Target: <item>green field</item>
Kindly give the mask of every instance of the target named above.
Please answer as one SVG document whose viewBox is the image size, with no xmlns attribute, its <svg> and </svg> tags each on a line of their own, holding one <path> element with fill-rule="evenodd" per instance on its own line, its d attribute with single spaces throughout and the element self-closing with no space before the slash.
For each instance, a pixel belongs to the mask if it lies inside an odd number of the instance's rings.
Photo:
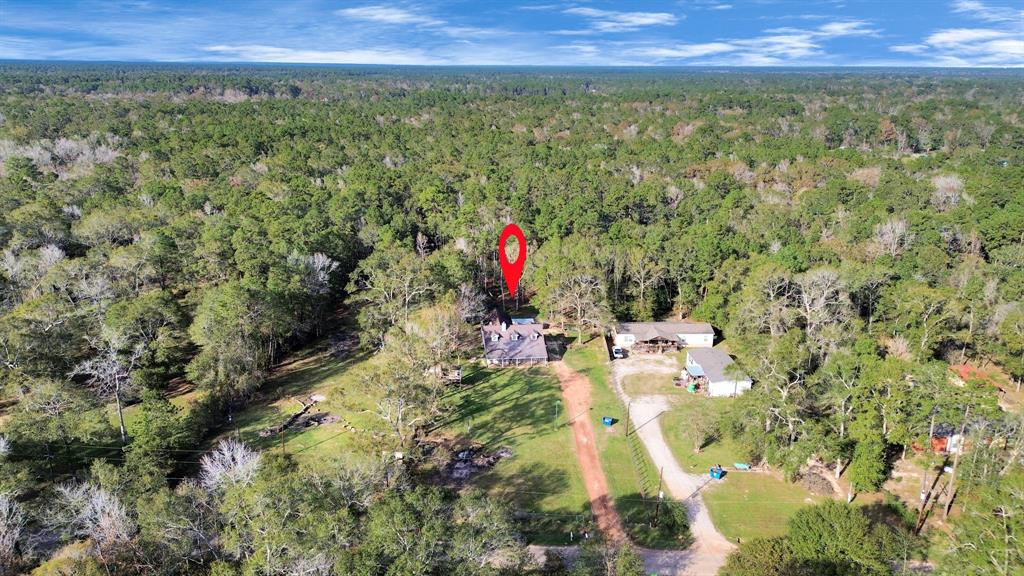
<svg viewBox="0 0 1024 576">
<path fill-rule="evenodd" d="M 461 443 L 480 443 L 486 452 L 509 446 L 515 455 L 500 462 L 495 468 L 476 477 L 471 483 L 508 502 L 524 518 L 523 531 L 532 543 L 569 544 L 569 531 L 577 532 L 591 518 L 589 503 L 573 450 L 572 435 L 561 406 L 561 391 L 557 380 L 548 368 L 512 369 L 491 369 L 467 364 L 462 385 L 446 398 L 451 415 L 434 432 Z M 337 358 L 320 347 L 312 347 L 293 356 L 279 366 L 245 409 L 226 422 L 219 437 L 236 436 L 260 450 L 286 450 L 306 466 L 319 467 L 335 460 L 369 457 L 375 448 L 372 432 L 382 429 L 378 418 L 367 411 L 373 408 L 375 399 L 365 392 L 360 379 L 380 358 L 364 354 Z M 260 431 L 280 424 L 314 394 L 322 394 L 328 399 L 314 408 L 344 417 L 343 421 L 261 438 Z M 129 432 L 136 425 L 139 413 L 137 404 L 124 411 Z M 185 408 L 197 393 L 191 392 L 172 398 L 172 403 Z M 116 413 L 111 406 L 111 419 L 116 426 Z"/>
<path fill-rule="evenodd" d="M 786 530 L 786 522 L 799 508 L 823 499 L 798 485 L 784 481 L 771 474 L 759 472 L 730 471 L 721 483 L 711 485 L 703 491 L 703 497 L 714 522 L 721 533 L 731 540 L 782 535 Z M 682 391 L 672 395 L 673 408 L 660 418 L 664 435 L 677 460 L 686 471 L 697 474 L 706 474 L 710 467 L 718 463 L 729 469 L 737 462 L 746 462 L 745 452 L 735 441 L 727 437 L 719 437 L 705 444 L 700 453 L 694 452 L 694 442 L 680 423 L 684 422 L 696 412 L 709 410 L 719 413 L 726 411 L 736 399 L 729 398 L 711 398 Z"/>
<path fill-rule="evenodd" d="M 642 486 L 646 488 L 647 496 L 655 496 L 658 482 L 658 474 L 648 456 L 642 448 L 636 451 L 637 456 L 632 456 L 630 442 L 640 440 L 626 437 L 624 421 L 625 409 L 614 393 L 609 380 L 607 351 L 603 339 L 597 338 L 582 346 L 570 347 L 564 359 L 569 366 L 587 376 L 592 384 L 592 410 L 589 417 L 595 430 L 600 460 L 616 507 L 631 538 L 638 545 L 655 548 L 680 548 L 688 544 L 689 535 L 685 530 L 680 533 L 669 530 L 651 530 L 650 525 L 654 512 L 654 499 L 644 500 Z M 600 419 L 604 416 L 610 416 L 620 421 L 611 427 L 603 426 Z M 637 469 L 633 464 L 635 458 Z"/>
<path fill-rule="evenodd" d="M 444 430 L 453 437 L 481 444 L 488 453 L 506 446 L 513 451 L 513 456 L 499 462 L 495 467 L 476 478 L 472 483 L 509 502 L 521 514 L 531 515 L 523 522 L 523 530 L 531 542 L 551 544 L 569 544 L 569 531 L 577 532 L 591 518 L 589 502 L 574 452 L 572 433 L 562 406 L 560 387 L 556 378 L 547 367 L 494 369 L 468 366 L 464 375 L 463 387 L 450 397 L 454 414 L 444 425 Z"/>
</svg>

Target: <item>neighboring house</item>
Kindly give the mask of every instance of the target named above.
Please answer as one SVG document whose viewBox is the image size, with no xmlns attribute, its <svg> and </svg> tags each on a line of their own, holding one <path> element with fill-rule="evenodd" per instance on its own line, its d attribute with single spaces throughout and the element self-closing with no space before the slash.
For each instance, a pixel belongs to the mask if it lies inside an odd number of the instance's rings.
<svg viewBox="0 0 1024 576">
<path fill-rule="evenodd" d="M 546 343 L 542 332 L 543 325 L 532 321 L 532 319 L 519 319 L 511 320 L 503 314 L 496 313 L 489 316 L 489 320 L 481 328 L 484 351 L 484 358 L 487 364 L 503 366 L 546 363 L 548 359 Z"/>
<path fill-rule="evenodd" d="M 725 352 L 719 349 L 707 348 L 708 349 L 696 348 L 687 351 L 686 366 L 682 373 L 683 382 L 695 381 L 710 397 L 724 397 L 740 395 L 751 388 L 752 380 L 737 372 L 736 367 L 728 368 L 735 364 L 731 357 Z"/>
<path fill-rule="evenodd" d="M 676 351 L 682 348 L 712 348 L 714 340 L 714 329 L 710 324 L 699 322 L 625 322 L 617 325 L 614 331 L 614 341 L 615 345 L 638 352 L 655 352 Z"/>
</svg>

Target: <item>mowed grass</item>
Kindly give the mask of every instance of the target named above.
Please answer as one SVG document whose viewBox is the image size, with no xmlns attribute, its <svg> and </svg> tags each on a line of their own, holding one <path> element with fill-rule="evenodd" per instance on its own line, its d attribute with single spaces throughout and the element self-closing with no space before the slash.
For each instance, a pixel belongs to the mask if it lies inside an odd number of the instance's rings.
<svg viewBox="0 0 1024 576">
<path fill-rule="evenodd" d="M 700 411 L 710 411 L 717 414 L 726 413 L 737 399 L 731 398 L 711 398 L 678 390 L 668 382 L 667 387 L 674 403 L 672 409 L 661 417 L 663 433 L 675 457 L 687 472 L 706 475 L 711 466 L 719 464 L 729 470 L 723 481 L 710 484 L 701 494 L 718 531 L 731 540 L 778 536 L 786 533 L 786 522 L 798 509 L 824 499 L 798 485 L 784 481 L 771 473 L 733 470 L 733 464 L 747 462 L 746 452 L 737 442 L 726 436 L 719 436 L 706 443 L 698 454 L 694 451 L 695 442 L 683 424 Z"/>
<path fill-rule="evenodd" d="M 765 473 L 755 472 L 730 471 L 721 482 L 706 489 L 703 493 L 703 498 L 715 525 L 723 535 L 734 541 L 785 535 L 788 521 L 800 508 L 819 502 L 825 498 L 814 495 L 797 485 L 783 481 Z"/>
<path fill-rule="evenodd" d="M 688 544 L 688 533 L 680 535 L 651 529 L 649 525 L 654 515 L 658 480 L 658 473 L 645 450 L 640 449 L 635 468 L 628 439 L 625 435 L 625 409 L 615 394 L 610 381 L 607 348 L 602 338 L 596 338 L 586 343 L 570 347 L 563 358 L 569 366 L 588 377 L 592 385 L 592 409 L 590 413 L 580 416 L 590 418 L 595 431 L 599 457 L 615 506 L 635 543 L 646 547 L 659 548 L 681 548 Z M 618 420 L 612 427 L 605 427 L 600 420 L 605 416 L 610 416 Z M 645 484 L 649 499 L 644 501 L 642 488 Z"/>
<path fill-rule="evenodd" d="M 340 358 L 322 349 L 314 348 L 294 356 L 276 369 L 274 375 L 262 386 L 258 395 L 245 409 L 231 416 L 221 437 L 234 436 L 254 447 L 264 450 L 283 450 L 294 455 L 300 463 L 316 466 L 326 461 L 362 456 L 362 434 L 349 429 L 367 430 L 380 428 L 378 419 L 368 412 L 375 402 L 362 386 L 362 377 L 378 361 L 377 357 L 361 354 L 353 354 Z M 300 411 L 313 395 L 321 395 L 327 398 L 306 413 L 326 412 L 342 418 L 340 422 L 327 423 L 300 430 L 290 429 L 284 433 L 261 437 L 260 432 L 279 425 L 292 415 Z"/>
<path fill-rule="evenodd" d="M 569 544 L 571 531 L 577 533 L 590 519 L 589 502 L 574 452 L 572 431 L 567 425 L 558 380 L 548 367 L 497 369 L 467 366 L 464 373 L 463 386 L 448 399 L 452 408 L 452 417 L 443 424 L 443 429 L 450 435 L 479 444 L 488 453 L 506 447 L 512 450 L 514 456 L 502 460 L 493 468 L 471 480 L 472 484 L 509 503 L 524 518 L 523 529 L 530 542 L 550 544 Z"/>
</svg>

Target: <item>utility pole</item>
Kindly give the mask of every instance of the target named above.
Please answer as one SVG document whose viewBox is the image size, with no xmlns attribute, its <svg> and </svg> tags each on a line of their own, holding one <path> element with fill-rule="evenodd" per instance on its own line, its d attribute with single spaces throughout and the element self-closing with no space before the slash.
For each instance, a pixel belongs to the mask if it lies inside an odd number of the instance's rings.
<svg viewBox="0 0 1024 576">
<path fill-rule="evenodd" d="M 964 447 L 965 441 L 964 436 L 970 409 L 970 404 L 968 404 L 965 410 L 964 419 L 960 428 L 959 439 L 954 456 L 954 460 L 949 487 L 949 492 L 944 509 L 944 519 L 948 518 L 956 491 L 956 484 L 959 459 Z"/>
<path fill-rule="evenodd" d="M 659 519 L 660 513 L 660 509 L 662 502 L 664 498 L 664 493 L 662 489 L 664 467 L 661 467 L 659 477 L 658 500 L 656 506 L 656 511 L 654 521 L 652 527 L 657 527 Z"/>
<path fill-rule="evenodd" d="M 919 499 L 920 499 L 918 520 L 915 526 L 915 534 L 919 533 L 923 526 L 927 502 L 930 498 L 930 489 L 927 484 L 929 475 L 934 467 L 934 452 L 931 452 L 931 440 L 934 436 L 935 414 L 933 410 L 930 423 L 927 448 L 932 454 L 929 458 L 928 468 L 924 472 L 921 483 Z"/>
</svg>

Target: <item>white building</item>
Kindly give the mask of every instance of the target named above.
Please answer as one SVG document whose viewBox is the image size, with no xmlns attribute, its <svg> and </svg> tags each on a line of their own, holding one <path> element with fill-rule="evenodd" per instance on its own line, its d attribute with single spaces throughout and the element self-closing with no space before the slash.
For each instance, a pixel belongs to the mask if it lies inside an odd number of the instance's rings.
<svg viewBox="0 0 1024 576">
<path fill-rule="evenodd" d="M 686 366 L 682 374 L 684 381 L 696 381 L 707 394 L 712 397 L 721 397 L 738 396 L 751 388 L 752 380 L 738 371 L 738 367 L 727 353 L 718 349 L 692 349 L 687 351 Z"/>
<path fill-rule="evenodd" d="M 660 352 L 676 350 L 683 348 L 709 348 L 713 346 L 714 338 L 714 329 L 710 324 L 701 322 L 625 322 L 617 325 L 614 332 L 614 344 L 628 350 L 634 348 L 639 352 Z"/>
</svg>

